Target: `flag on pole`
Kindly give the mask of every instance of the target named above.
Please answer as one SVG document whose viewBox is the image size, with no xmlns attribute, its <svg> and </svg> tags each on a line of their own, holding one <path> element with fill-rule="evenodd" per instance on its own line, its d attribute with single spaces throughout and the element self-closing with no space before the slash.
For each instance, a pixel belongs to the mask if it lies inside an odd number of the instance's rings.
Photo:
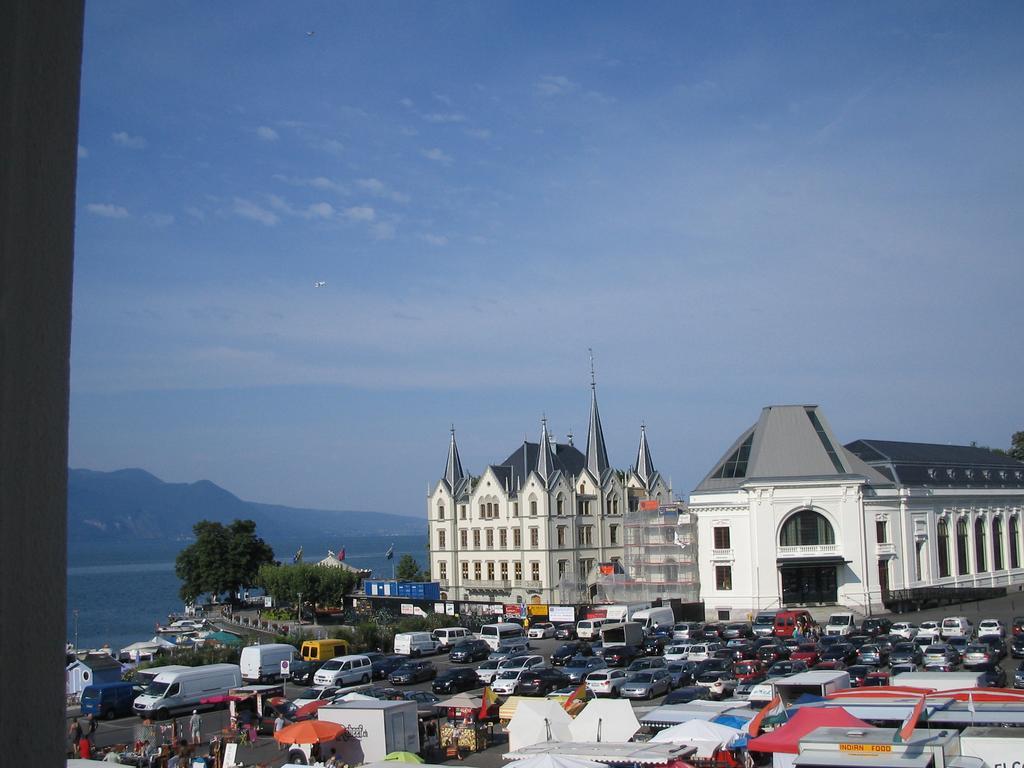
<svg viewBox="0 0 1024 768">
<path fill-rule="evenodd" d="M 583 680 L 578 687 L 572 693 L 563 704 L 563 709 L 567 711 L 571 709 L 572 705 L 578 700 L 584 696 L 586 691 L 586 684 Z"/>
<path fill-rule="evenodd" d="M 478 715 L 479 719 L 486 719 L 490 708 L 497 700 L 497 695 L 491 690 L 490 686 L 485 686 L 482 696 L 482 703 Z"/>
<path fill-rule="evenodd" d="M 301 545 L 300 545 L 293 558 L 293 563 L 301 562 L 303 555 L 303 549 Z"/>
<path fill-rule="evenodd" d="M 393 559 L 394 553 L 394 545 L 392 544 L 389 548 L 386 553 L 386 559 L 389 560 Z"/>
<path fill-rule="evenodd" d="M 750 722 L 747 729 L 748 733 L 751 737 L 756 737 L 760 732 L 763 721 L 767 718 L 776 715 L 781 714 L 785 712 L 785 707 L 780 696 L 776 695 Z"/>
<path fill-rule="evenodd" d="M 911 736 L 923 711 L 925 703 L 925 697 L 922 695 L 918 702 L 911 711 L 902 723 L 896 735 L 895 741 L 898 743 L 906 742 Z"/>
<path fill-rule="evenodd" d="M 971 714 L 971 722 L 973 726 L 976 713 L 976 708 L 975 703 L 973 697 L 973 692 L 969 692 L 968 709 Z"/>
<path fill-rule="evenodd" d="M 343 561 L 345 558 L 346 551 L 344 546 L 342 546 L 339 551 L 338 558 L 339 561 Z"/>
</svg>

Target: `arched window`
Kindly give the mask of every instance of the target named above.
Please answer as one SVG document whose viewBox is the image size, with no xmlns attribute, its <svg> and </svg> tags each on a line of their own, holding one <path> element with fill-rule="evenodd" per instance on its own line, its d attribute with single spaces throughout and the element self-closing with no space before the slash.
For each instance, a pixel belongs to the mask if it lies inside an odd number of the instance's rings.
<svg viewBox="0 0 1024 768">
<path fill-rule="evenodd" d="M 564 513 L 564 498 L 562 494 L 558 494 L 556 501 L 556 514 L 561 517 Z"/>
<path fill-rule="evenodd" d="M 992 519 L 991 528 L 991 533 L 993 540 L 993 570 L 999 571 L 1004 569 L 1003 539 L 1002 530 L 1002 519 L 998 516 Z"/>
<path fill-rule="evenodd" d="M 1017 515 L 1012 515 L 1009 520 L 1009 530 L 1010 546 L 1009 550 L 1010 560 L 1010 567 L 1014 569 L 1020 567 L 1019 552 L 1019 524 Z"/>
<path fill-rule="evenodd" d="M 438 503 L 438 520 L 445 520 L 445 507 L 443 503 Z"/>
<path fill-rule="evenodd" d="M 983 518 L 978 518 L 975 522 L 974 530 L 975 538 L 975 550 L 976 572 L 980 573 L 987 570 L 986 557 L 986 528 Z"/>
<path fill-rule="evenodd" d="M 446 530 L 442 529 L 438 531 L 438 549 L 444 550 L 446 546 Z"/>
<path fill-rule="evenodd" d="M 779 544 L 784 547 L 796 546 L 835 545 L 834 532 L 829 522 L 820 514 L 812 510 L 801 510 L 790 517 L 782 527 Z"/>
<path fill-rule="evenodd" d="M 949 559 L 949 536 L 948 525 L 945 520 L 940 520 L 937 525 L 937 552 L 939 577 L 948 577 L 950 574 Z"/>
<path fill-rule="evenodd" d="M 537 501 L 534 499 L 530 499 L 530 516 L 537 516 Z"/>
<path fill-rule="evenodd" d="M 968 524 L 966 519 L 962 518 L 957 521 L 956 528 L 956 547 L 958 575 L 965 575 L 969 573 L 968 552 Z"/>
</svg>

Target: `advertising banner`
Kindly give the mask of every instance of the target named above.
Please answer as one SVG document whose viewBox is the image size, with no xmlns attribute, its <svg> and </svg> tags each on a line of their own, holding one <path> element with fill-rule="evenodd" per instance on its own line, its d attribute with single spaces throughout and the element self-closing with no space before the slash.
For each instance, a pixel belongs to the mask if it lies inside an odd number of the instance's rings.
<svg viewBox="0 0 1024 768">
<path fill-rule="evenodd" d="M 415 607 L 413 604 L 403 603 L 401 606 L 401 614 L 406 615 L 415 615 Z"/>
<path fill-rule="evenodd" d="M 510 618 L 521 618 L 525 616 L 525 606 L 522 604 L 505 604 L 503 612 L 504 616 Z"/>
<path fill-rule="evenodd" d="M 560 606 L 552 605 L 548 607 L 548 616 L 550 621 L 555 622 L 575 622 L 575 608 L 571 606 Z"/>
<path fill-rule="evenodd" d="M 531 617 L 549 617 L 549 606 L 545 604 L 527 604 L 527 614 Z"/>
</svg>

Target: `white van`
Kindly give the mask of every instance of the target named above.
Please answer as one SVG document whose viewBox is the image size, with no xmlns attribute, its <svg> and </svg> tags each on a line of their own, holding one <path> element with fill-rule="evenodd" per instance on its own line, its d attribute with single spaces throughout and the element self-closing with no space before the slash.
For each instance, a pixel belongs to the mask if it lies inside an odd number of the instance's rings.
<svg viewBox="0 0 1024 768">
<path fill-rule="evenodd" d="M 528 643 L 523 627 L 514 623 L 496 623 L 483 625 L 480 632 L 480 638 L 484 640 L 493 651 L 502 650 Z"/>
<path fill-rule="evenodd" d="M 140 696 L 135 699 L 133 707 L 136 714 L 145 718 L 168 719 L 173 713 L 199 708 L 201 700 L 208 697 L 227 695 L 230 690 L 241 686 L 242 682 L 239 666 L 231 664 L 214 664 L 162 672 L 157 675 Z"/>
<path fill-rule="evenodd" d="M 239 664 L 243 680 L 251 682 L 277 681 L 281 680 L 280 665 L 282 661 L 292 662 L 299 658 L 299 652 L 293 645 L 278 644 L 263 644 L 244 647 L 241 652 Z"/>
<path fill-rule="evenodd" d="M 328 661 L 315 673 L 313 681 L 314 685 L 331 686 L 347 686 L 362 683 L 370 683 L 372 676 L 372 668 L 370 659 L 364 655 L 347 655 L 334 658 Z"/>
<path fill-rule="evenodd" d="M 653 607 L 635 612 L 631 620 L 640 624 L 643 628 L 645 633 L 649 633 L 660 627 L 665 627 L 671 629 L 675 623 L 675 617 L 672 608 L 667 606 L 661 607 Z"/>
<path fill-rule="evenodd" d="M 440 643 L 427 632 L 418 632 L 396 633 L 394 640 L 394 653 L 415 658 L 427 654 L 434 654 L 439 651 Z"/>
<path fill-rule="evenodd" d="M 974 630 L 972 622 L 964 616 L 958 617 L 947 617 L 942 620 L 941 631 L 941 635 L 942 639 L 957 637 L 971 638 Z"/>
<path fill-rule="evenodd" d="M 585 619 L 577 622 L 576 629 L 578 638 L 582 640 L 585 639 L 596 639 L 599 635 L 601 626 L 606 623 L 606 619 Z"/>
<path fill-rule="evenodd" d="M 449 650 L 455 645 L 464 640 L 473 638 L 472 633 L 467 629 L 460 627 L 443 628 L 435 629 L 432 634 L 433 639 L 439 643 L 439 651 L 443 650 L 445 651 Z"/>
<path fill-rule="evenodd" d="M 855 625 L 855 616 L 851 613 L 837 613 L 829 616 L 825 629 L 826 636 L 845 636 L 849 635 L 854 631 Z"/>
</svg>

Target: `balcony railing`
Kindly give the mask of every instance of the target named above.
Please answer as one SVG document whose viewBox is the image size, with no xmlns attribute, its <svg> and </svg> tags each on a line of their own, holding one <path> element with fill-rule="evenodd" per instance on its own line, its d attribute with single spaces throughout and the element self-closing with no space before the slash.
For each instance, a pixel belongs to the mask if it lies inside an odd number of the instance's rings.
<svg viewBox="0 0 1024 768">
<path fill-rule="evenodd" d="M 828 555 L 836 555 L 840 554 L 840 549 L 839 545 L 812 545 L 790 546 L 780 546 L 777 550 L 777 554 L 779 558 L 787 558 L 808 557 Z"/>
<path fill-rule="evenodd" d="M 464 581 L 463 587 L 470 589 L 509 589 L 511 586 L 511 582 L 507 580 L 499 580 L 476 579 Z"/>
<path fill-rule="evenodd" d="M 876 543 L 876 551 L 878 555 L 895 555 L 896 552 L 894 543 L 889 542 L 887 543 Z"/>
<path fill-rule="evenodd" d="M 734 558 L 734 554 L 732 548 L 727 548 L 717 549 L 711 549 L 711 558 L 714 560 L 725 560 Z"/>
<path fill-rule="evenodd" d="M 523 588 L 530 589 L 542 589 L 544 585 L 542 581 L 538 580 L 527 580 L 522 583 Z"/>
</svg>

